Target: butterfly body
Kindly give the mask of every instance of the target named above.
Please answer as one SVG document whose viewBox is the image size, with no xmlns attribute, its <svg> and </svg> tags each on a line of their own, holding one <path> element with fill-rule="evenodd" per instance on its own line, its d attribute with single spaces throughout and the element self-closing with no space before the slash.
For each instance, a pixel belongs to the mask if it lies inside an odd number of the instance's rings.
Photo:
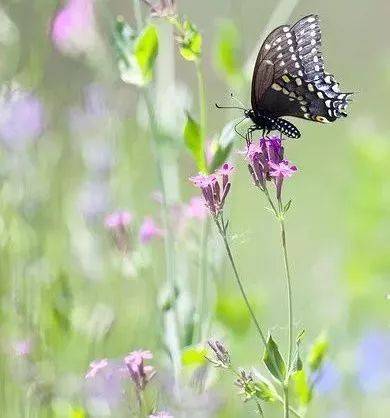
<svg viewBox="0 0 390 418">
<path fill-rule="evenodd" d="M 265 134 L 275 130 L 292 138 L 299 138 L 300 134 L 297 128 L 282 117 L 290 116 L 322 123 L 329 123 L 348 115 L 345 113 L 351 93 L 342 93 L 333 75 L 325 73 L 322 54 L 320 50 L 321 44 L 321 34 L 318 15 L 309 15 L 300 20 L 292 26 L 280 26 L 270 33 L 264 42 L 258 54 L 253 74 L 251 95 L 252 109 L 245 111 L 245 116 L 251 119 L 254 124 L 248 131 L 262 130 Z"/>
</svg>

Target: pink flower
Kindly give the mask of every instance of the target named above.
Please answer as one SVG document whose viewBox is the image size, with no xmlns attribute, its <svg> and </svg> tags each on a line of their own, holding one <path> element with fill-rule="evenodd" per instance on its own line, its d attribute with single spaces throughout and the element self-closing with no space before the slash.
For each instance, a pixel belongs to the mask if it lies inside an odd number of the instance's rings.
<svg viewBox="0 0 390 418">
<path fill-rule="evenodd" d="M 89 379 L 95 377 L 98 372 L 108 366 L 108 360 L 106 359 L 101 359 L 103 360 L 98 360 L 91 363 L 90 364 L 90 369 L 85 376 L 86 379 Z"/>
<path fill-rule="evenodd" d="M 221 213 L 227 196 L 231 186 L 230 177 L 233 171 L 233 166 L 226 162 L 217 172 L 209 175 L 200 174 L 192 177 L 190 179 L 196 187 L 201 189 L 206 205 L 209 209 L 212 215 L 217 216 Z"/>
<path fill-rule="evenodd" d="M 160 412 L 157 412 L 149 416 L 149 418 L 172 418 L 174 417 L 170 414 L 166 412 L 162 412 L 164 411 Z"/>
<path fill-rule="evenodd" d="M 17 357 L 25 357 L 29 355 L 31 351 L 32 345 L 30 340 L 21 340 L 14 343 L 12 348 L 14 353 Z"/>
<path fill-rule="evenodd" d="M 51 37 L 55 45 L 61 52 L 71 54 L 79 54 L 88 51 L 94 45 L 96 38 L 96 26 L 94 12 L 93 0 L 69 0 L 63 8 L 58 11 L 53 20 L 52 25 Z"/>
<path fill-rule="evenodd" d="M 176 13 L 176 9 L 175 0 L 162 0 L 151 2 L 153 1 L 147 0 L 143 0 L 150 8 L 152 17 L 159 17 L 161 18 L 174 16 Z"/>
<path fill-rule="evenodd" d="M 138 350 L 131 353 L 125 357 L 124 361 L 126 365 L 131 378 L 136 386 L 137 390 L 141 391 L 144 390 L 148 382 L 152 379 L 155 374 L 154 368 L 152 366 L 143 364 L 145 360 L 153 359 L 153 354 L 149 351 Z"/>
<path fill-rule="evenodd" d="M 106 228 L 114 230 L 119 229 L 124 229 L 131 223 L 133 219 L 133 215 L 130 213 L 126 211 L 118 211 L 110 214 L 106 216 L 105 220 L 105 224 Z"/>
<path fill-rule="evenodd" d="M 203 197 L 197 196 L 198 197 L 193 197 L 191 198 L 189 203 L 186 207 L 185 212 L 185 216 L 188 218 L 196 219 L 201 220 L 205 219 L 207 216 L 207 208 Z"/>
<path fill-rule="evenodd" d="M 297 167 L 286 160 L 284 160 L 279 163 L 278 164 L 270 162 L 270 176 L 272 177 L 279 178 L 277 177 L 287 178 L 291 177 L 297 170 Z"/>
<path fill-rule="evenodd" d="M 160 237 L 164 235 L 164 231 L 157 226 L 154 220 L 150 217 L 146 217 L 143 222 L 140 228 L 139 234 L 140 240 L 142 244 L 146 244 L 150 242 L 153 238 L 158 237 Z"/>
</svg>

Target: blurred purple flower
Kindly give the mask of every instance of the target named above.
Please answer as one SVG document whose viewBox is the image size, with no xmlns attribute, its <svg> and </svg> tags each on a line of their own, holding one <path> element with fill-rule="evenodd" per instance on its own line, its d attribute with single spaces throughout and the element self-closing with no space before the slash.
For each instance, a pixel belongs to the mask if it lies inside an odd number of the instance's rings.
<svg viewBox="0 0 390 418">
<path fill-rule="evenodd" d="M 44 110 L 41 101 L 33 95 L 27 92 L 15 91 L 6 99 L 0 105 L 0 135 L 1 139 L 6 146 L 12 149 L 22 149 L 42 134 L 44 126 Z"/>
<path fill-rule="evenodd" d="M 131 378 L 136 386 L 137 390 L 141 391 L 144 390 L 148 382 L 152 379 L 155 374 L 154 368 L 152 366 L 144 364 L 144 360 L 148 360 L 153 358 L 153 354 L 149 351 L 138 350 L 129 354 L 124 360 Z"/>
<path fill-rule="evenodd" d="M 249 163 L 248 168 L 256 186 L 264 190 L 266 186 L 266 181 L 270 181 L 273 180 L 277 189 L 277 197 L 280 198 L 284 179 L 290 177 L 297 171 L 297 167 L 284 158 L 284 150 L 281 139 L 277 137 L 270 138 L 260 138 L 259 141 L 253 142 L 248 142 L 246 150 L 241 153 L 246 154 L 246 158 Z"/>
<path fill-rule="evenodd" d="M 188 218 L 202 220 L 206 218 L 207 216 L 207 208 L 205 204 L 205 202 L 203 198 L 199 196 L 195 196 L 197 197 L 192 197 L 189 202 L 185 209 L 185 216 Z"/>
<path fill-rule="evenodd" d="M 371 330 L 363 337 L 359 345 L 357 355 L 358 378 L 360 386 L 364 392 L 369 393 L 380 391 L 382 389 L 390 387 L 390 333 L 387 331 L 383 331 Z"/>
<path fill-rule="evenodd" d="M 172 418 L 174 417 L 170 414 L 166 412 L 162 411 L 163 412 L 157 412 L 153 414 L 150 415 L 149 418 Z"/>
<path fill-rule="evenodd" d="M 124 390 L 125 392 L 124 380 L 123 363 L 121 363 L 104 359 L 91 363 L 89 371 L 85 377 L 86 379 L 84 383 L 85 393 L 89 404 L 106 404 L 110 409 L 118 407 L 124 400 Z"/>
<path fill-rule="evenodd" d="M 156 225 L 155 221 L 150 217 L 146 217 L 143 222 L 140 228 L 139 234 L 140 240 L 142 244 L 146 244 L 150 242 L 153 238 L 160 237 L 164 236 L 164 231 Z"/>
<path fill-rule="evenodd" d="M 109 186 L 107 182 L 99 181 L 87 181 L 83 186 L 79 198 L 79 207 L 83 214 L 86 219 L 95 221 L 103 215 L 107 210 L 109 203 Z"/>
<path fill-rule="evenodd" d="M 149 0 L 143 0 L 150 8 L 152 17 L 166 17 L 175 16 L 176 14 L 176 7 L 175 0 L 161 0 L 153 2 Z"/>
<path fill-rule="evenodd" d="M 92 47 L 96 37 L 96 28 L 94 12 L 93 0 L 68 0 L 65 6 L 57 12 L 53 19 L 51 34 L 52 40 L 58 50 L 64 53 L 73 54 L 77 54 L 88 51 Z"/>
<path fill-rule="evenodd" d="M 100 359 L 102 360 L 97 360 L 90 363 L 90 368 L 86 375 L 85 376 L 86 379 L 94 378 L 97 374 L 100 371 L 108 366 L 108 360 L 106 359 Z"/>
<path fill-rule="evenodd" d="M 332 362 L 328 361 L 321 367 L 321 369 L 316 372 L 312 374 L 312 380 L 316 382 L 315 389 L 318 393 L 325 394 L 336 391 L 339 389 L 341 382 L 341 377 L 340 373 L 336 367 Z"/>
<path fill-rule="evenodd" d="M 133 215 L 129 212 L 125 211 L 118 211 L 107 215 L 104 222 L 107 229 L 115 230 L 120 229 L 124 229 L 129 225 L 130 225 L 133 219 Z"/>
<path fill-rule="evenodd" d="M 25 357 L 29 355 L 31 351 L 32 347 L 32 344 L 30 340 L 21 340 L 15 342 L 12 347 L 13 353 L 18 357 Z"/>
<path fill-rule="evenodd" d="M 231 188 L 230 176 L 234 169 L 229 163 L 225 163 L 218 171 L 213 174 L 206 175 L 202 174 L 189 178 L 195 186 L 201 189 L 206 204 L 212 215 L 217 216 L 221 213 L 227 196 Z"/>
</svg>

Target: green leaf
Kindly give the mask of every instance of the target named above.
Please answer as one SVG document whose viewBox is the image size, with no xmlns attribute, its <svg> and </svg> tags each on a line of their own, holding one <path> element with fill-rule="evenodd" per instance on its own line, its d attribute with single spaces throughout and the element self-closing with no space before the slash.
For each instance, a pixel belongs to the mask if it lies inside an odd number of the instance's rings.
<svg viewBox="0 0 390 418">
<path fill-rule="evenodd" d="M 255 376 L 260 380 L 255 382 L 255 395 L 257 398 L 267 402 L 275 402 L 278 398 L 278 394 L 275 388 L 271 382 L 267 379 L 261 375 L 256 374 L 258 375 Z"/>
<path fill-rule="evenodd" d="M 306 374 L 303 369 L 294 374 L 293 378 L 295 389 L 295 391 L 298 396 L 299 402 L 302 406 L 306 406 L 310 403 L 312 396 L 312 391 L 311 391 L 309 382 Z"/>
<path fill-rule="evenodd" d="M 327 353 L 329 347 L 329 343 L 324 332 L 317 337 L 317 338 L 311 348 L 308 357 L 308 363 L 312 372 L 316 371 L 320 368 Z"/>
<path fill-rule="evenodd" d="M 241 71 L 241 64 L 239 56 L 240 44 L 239 33 L 233 21 L 225 20 L 219 25 L 216 44 L 214 49 L 217 67 L 230 82 L 238 81 L 242 74 Z"/>
<path fill-rule="evenodd" d="M 284 361 L 279 351 L 277 343 L 273 340 L 271 335 L 269 335 L 265 352 L 263 357 L 263 361 L 272 375 L 279 381 L 283 383 L 285 379 L 286 375 L 286 366 Z"/>
<path fill-rule="evenodd" d="M 303 337 L 305 333 L 305 330 L 302 330 L 300 334 L 297 336 L 296 341 L 296 348 L 293 357 L 291 366 L 290 375 L 294 374 L 294 373 L 303 369 L 303 364 L 302 360 L 300 356 L 300 344 Z"/>
<path fill-rule="evenodd" d="M 237 121 L 232 121 L 225 125 L 223 129 L 214 150 L 212 150 L 214 153 L 212 160 L 209 167 L 209 172 L 213 172 L 221 166 L 228 158 L 233 148 L 235 134 L 234 127 Z"/>
<path fill-rule="evenodd" d="M 192 346 L 185 348 L 182 353 L 182 364 L 185 366 L 197 366 L 204 365 L 207 361 L 206 356 L 207 352 L 205 348 L 197 346 Z"/>
<path fill-rule="evenodd" d="M 284 207 L 284 213 L 287 213 L 291 206 L 292 202 L 292 200 L 289 200 L 285 206 Z"/>
<path fill-rule="evenodd" d="M 179 48 L 180 52 L 184 59 L 191 61 L 195 61 L 200 59 L 202 51 L 202 37 L 196 26 L 189 21 L 190 20 L 186 20 L 182 23 L 176 21 L 176 26 L 179 30 L 179 35 L 177 39 L 179 44 Z"/>
<path fill-rule="evenodd" d="M 241 336 L 245 334 L 248 330 L 250 326 L 250 318 L 248 314 L 246 306 L 242 303 L 241 298 L 235 296 L 224 294 L 226 295 L 219 295 L 217 300 L 216 309 L 216 316 L 217 320 L 225 326 L 232 330 L 236 335 Z"/>
<path fill-rule="evenodd" d="M 139 86 L 144 86 L 150 82 L 152 78 L 153 68 L 158 51 L 158 37 L 156 28 L 152 25 L 146 26 L 138 36 L 135 31 L 128 23 L 124 21 L 122 17 L 118 17 L 115 25 L 113 37 L 115 47 L 117 54 L 118 67 L 121 75 L 121 79 L 126 83 L 133 84 Z"/>
<path fill-rule="evenodd" d="M 206 171 L 206 162 L 205 157 L 203 140 L 200 125 L 187 113 L 187 119 L 184 130 L 184 135 L 185 143 L 187 148 L 192 154 L 198 169 L 201 173 Z"/>
<path fill-rule="evenodd" d="M 152 25 L 149 25 L 143 30 L 137 39 L 135 45 L 135 51 L 134 53 L 139 65 L 142 74 L 145 82 L 149 82 L 151 80 L 153 67 L 157 56 L 158 50 L 158 36 L 156 28 Z"/>
</svg>

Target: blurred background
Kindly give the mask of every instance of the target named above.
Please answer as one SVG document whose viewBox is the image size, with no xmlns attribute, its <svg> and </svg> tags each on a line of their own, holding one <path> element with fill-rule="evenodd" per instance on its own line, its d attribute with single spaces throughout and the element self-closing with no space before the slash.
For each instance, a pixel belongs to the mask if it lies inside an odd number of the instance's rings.
<svg viewBox="0 0 390 418">
<path fill-rule="evenodd" d="M 202 336 L 223 338 L 236 365 L 261 368 L 262 352 L 212 226 L 208 226 L 197 191 L 187 179 L 198 172 L 184 146 L 183 132 L 186 110 L 199 117 L 197 77 L 194 65 L 179 56 L 170 25 L 162 19 L 151 18 L 159 33 L 159 50 L 152 83 L 148 86 L 163 143 L 157 150 L 153 147 L 146 108 L 140 89 L 121 80 L 112 43 L 112 25 L 119 13 L 136 28 L 133 4 L 130 0 L 68 0 L 3 0 L 0 6 L 0 332 L 0 392 L 2 417 L 68 417 L 133 416 L 115 409 L 122 392 L 112 382 L 86 383 L 84 377 L 90 362 L 100 358 L 118 359 L 138 348 L 154 351 L 154 365 L 160 372 L 155 386 L 169 386 L 171 368 L 166 346 L 173 337 L 168 334 L 166 318 L 172 296 L 166 286 L 164 255 L 164 223 L 155 154 L 161 154 L 169 209 L 174 226 L 175 272 L 179 285 L 180 320 L 184 329 L 192 327 L 197 295 L 200 245 L 207 228 L 207 314 Z M 390 416 L 390 341 L 389 318 L 390 228 L 389 133 L 390 56 L 388 24 L 390 5 L 386 0 L 357 1 L 260 0 L 177 0 L 177 12 L 190 18 L 204 36 L 201 67 L 206 88 L 207 139 L 219 139 L 226 123 L 240 116 L 239 111 L 217 111 L 214 102 L 230 105 L 231 91 L 249 107 L 251 65 L 263 35 L 278 24 L 291 23 L 310 12 L 320 14 L 326 68 L 335 74 L 344 91 L 357 91 L 347 118 L 328 126 L 295 120 L 303 139 L 286 144 L 287 155 L 299 168 L 299 172 L 287 185 L 285 194 L 294 201 L 288 217 L 288 239 L 294 282 L 295 330 L 305 329 L 303 353 L 323 330 L 331 344 L 322 375 L 307 416 L 336 418 L 385 417 Z M 236 168 L 228 204 L 233 253 L 261 323 L 270 329 L 285 350 L 287 333 L 285 291 L 277 225 L 266 210 L 263 198 L 252 185 L 244 162 L 237 152 L 244 144 L 236 137 L 231 158 Z M 222 417 L 255 416 L 253 405 L 242 403 L 230 375 L 209 370 L 208 391 L 195 391 L 186 382 L 184 409 L 177 416 Z M 281 417 L 279 407 L 265 405 L 266 417 Z M 160 395 L 166 408 L 174 410 L 167 395 Z M 149 20 L 150 9 L 142 3 L 143 20 Z M 193 372 L 183 366 L 183 383 Z M 194 342 L 183 339 L 181 349 Z"/>
</svg>

